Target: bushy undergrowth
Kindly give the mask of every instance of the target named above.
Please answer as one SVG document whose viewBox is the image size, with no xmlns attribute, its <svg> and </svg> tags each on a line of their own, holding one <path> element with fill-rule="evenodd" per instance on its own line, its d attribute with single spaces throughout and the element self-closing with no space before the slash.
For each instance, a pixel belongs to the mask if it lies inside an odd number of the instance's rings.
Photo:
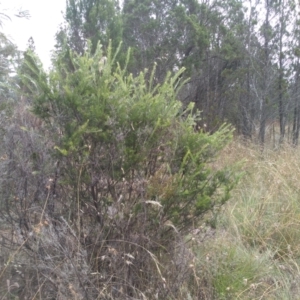
<svg viewBox="0 0 300 300">
<path fill-rule="evenodd" d="M 299 189 L 300 151 L 285 144 L 278 151 L 262 150 L 252 144 L 245 144 L 236 140 L 223 150 L 217 160 L 216 156 L 228 137 L 227 129 L 211 136 L 195 131 L 196 120 L 191 110 L 183 113 L 172 88 L 177 82 L 177 78 L 168 77 L 165 85 L 151 89 L 142 74 L 139 78 L 126 77 L 119 68 L 115 73 L 102 69 L 111 65 L 94 66 L 92 58 L 74 57 L 72 63 L 80 65 L 77 72 L 67 75 L 61 71 L 70 66 L 61 66 L 42 87 L 38 94 L 46 93 L 32 106 L 41 118 L 37 117 L 20 102 L 1 124 L 4 135 L 1 156 L 1 231 L 2 238 L 1 247 L 0 296 L 4 299 L 125 299 L 203 299 L 216 300 L 229 299 L 298 299 L 300 292 L 300 212 Z M 69 90 L 72 82 L 92 70 L 97 70 L 95 74 L 107 74 L 103 83 L 95 81 L 95 91 L 84 82 L 82 88 L 76 84 Z M 224 205 L 229 190 L 233 187 L 232 166 L 238 161 L 242 161 L 243 176 L 239 183 L 231 192 L 231 200 Z M 68 102 L 75 98 L 75 105 L 61 103 L 70 92 Z M 93 101 L 100 100 L 104 107 L 99 111 Z M 109 95 L 116 93 L 108 103 L 102 93 Z M 79 63 L 85 60 L 90 63 L 85 69 Z M 130 86 L 130 93 L 125 93 L 125 86 Z M 147 113 L 139 115 L 138 111 L 147 109 Z M 49 90 L 49 81 L 54 85 Z M 84 90 L 89 91 L 84 98 Z M 221 212 L 216 219 L 216 212 Z"/>
<path fill-rule="evenodd" d="M 192 104 L 183 111 L 182 105 L 176 98 L 181 72 L 174 76 L 168 75 L 164 83 L 158 86 L 152 86 L 155 70 L 147 77 L 144 72 L 135 78 L 116 63 L 116 58 L 109 50 L 105 58 L 99 45 L 95 54 L 75 55 L 66 50 L 66 54 L 58 58 L 49 76 L 41 69 L 34 56 L 27 53 L 27 60 L 22 70 L 23 85 L 34 115 L 25 109 L 21 112 L 16 110 L 10 127 L 5 127 L 6 132 L 1 169 L 1 219 L 6 225 L 7 231 L 3 233 L 3 245 L 12 253 L 6 260 L 0 279 L 8 284 L 1 286 L 1 296 L 8 297 L 51 299 L 181 299 L 198 296 L 199 292 L 193 264 L 194 256 L 185 238 L 186 234 L 203 222 L 203 216 L 212 210 L 215 214 L 228 199 L 235 180 L 229 168 L 214 168 L 210 166 L 216 158 L 218 153 L 230 139 L 231 131 L 225 126 L 211 136 L 197 129 L 198 114 L 194 112 Z"/>
<path fill-rule="evenodd" d="M 178 76 L 167 78 L 164 85 L 152 88 L 142 73 L 138 78 L 133 78 L 116 65 L 112 57 L 107 58 L 109 64 L 102 64 L 100 56 L 71 57 L 72 66 L 58 61 L 58 66 L 49 78 L 38 68 L 31 70 L 36 80 L 29 76 L 34 95 L 40 96 L 34 101 L 24 102 L 12 109 L 1 124 L 3 136 L 1 151 L 1 249 L 0 294 L 3 299 L 145 299 L 297 299 L 300 292 L 298 283 L 300 279 L 300 210 L 299 191 L 300 151 L 285 144 L 278 151 L 262 150 L 252 144 L 245 145 L 237 139 L 218 154 L 229 134 L 227 127 L 211 136 L 195 130 L 196 118 L 191 109 L 184 112 L 176 97 L 174 86 L 178 84 Z M 231 200 L 227 202 L 229 190 L 233 187 L 232 166 L 241 160 L 242 177 L 239 183 L 231 192 Z M 32 107 L 39 118 L 31 112 Z"/>
</svg>

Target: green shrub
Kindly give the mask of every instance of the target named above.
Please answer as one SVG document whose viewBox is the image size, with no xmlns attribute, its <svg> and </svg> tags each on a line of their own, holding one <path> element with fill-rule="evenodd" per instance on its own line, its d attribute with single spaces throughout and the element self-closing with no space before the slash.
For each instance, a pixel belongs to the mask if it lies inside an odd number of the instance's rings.
<svg viewBox="0 0 300 300">
<path fill-rule="evenodd" d="M 231 132 L 228 126 L 224 126 L 211 136 L 195 128 L 200 115 L 194 112 L 192 103 L 183 111 L 182 103 L 175 98 L 180 86 L 180 76 L 183 70 L 173 76 L 169 74 L 161 85 L 153 86 L 155 70 L 148 76 L 146 71 L 135 77 L 126 72 L 126 67 L 121 68 L 116 61 L 117 54 L 112 55 L 110 48 L 105 58 L 99 45 L 94 55 L 88 51 L 82 56 L 66 51 L 69 59 L 65 60 L 65 55 L 58 58 L 48 77 L 34 62 L 34 54 L 26 62 L 31 74 L 29 82 L 33 98 L 33 112 L 43 120 L 45 133 L 51 144 L 51 155 L 57 166 L 55 181 L 55 202 L 45 203 L 45 214 L 56 220 L 63 217 L 78 238 L 79 245 L 87 251 L 89 264 L 93 272 L 99 274 L 96 284 L 114 298 L 129 296 L 153 298 L 155 294 L 161 299 L 168 297 L 175 298 L 185 277 L 190 275 L 188 268 L 188 258 L 182 258 L 177 247 L 181 234 L 203 221 L 203 216 L 226 202 L 235 181 L 229 169 L 216 170 L 209 166 L 219 152 L 231 138 Z"/>
</svg>

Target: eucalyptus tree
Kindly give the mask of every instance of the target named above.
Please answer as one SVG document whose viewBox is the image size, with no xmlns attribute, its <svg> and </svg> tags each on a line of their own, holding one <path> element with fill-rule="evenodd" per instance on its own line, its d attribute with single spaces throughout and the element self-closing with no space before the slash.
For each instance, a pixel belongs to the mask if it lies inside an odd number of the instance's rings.
<svg viewBox="0 0 300 300">
<path fill-rule="evenodd" d="M 112 39 L 114 48 L 117 48 L 122 36 L 122 27 L 120 15 L 120 9 L 118 0 L 67 0 L 66 4 L 65 23 L 61 25 L 61 27 L 56 36 L 57 43 L 56 45 L 57 51 L 61 51 L 65 49 L 65 45 L 70 49 L 80 54 L 83 54 L 87 48 L 87 42 L 89 39 L 92 43 L 92 51 L 96 51 L 95 50 L 99 40 L 103 46 L 107 46 L 110 39 Z"/>
<path fill-rule="evenodd" d="M 278 119 L 279 120 L 280 136 L 279 142 L 282 142 L 285 135 L 285 129 L 288 116 L 288 108 L 290 103 L 288 94 L 289 86 L 289 79 L 291 75 L 290 52 L 290 42 L 291 40 L 290 31 L 293 26 L 294 19 L 293 16 L 293 0 L 266 0 L 262 1 L 256 1 L 261 9 L 261 20 L 258 19 L 258 26 L 259 30 L 257 34 L 258 41 L 257 48 L 257 54 L 252 56 L 251 59 L 255 71 L 252 82 L 252 89 L 256 96 L 257 101 L 256 114 L 258 118 L 257 122 L 259 125 L 258 139 L 263 146 L 266 140 L 266 130 L 269 122 L 273 122 Z"/>
<path fill-rule="evenodd" d="M 274 0 L 264 0 L 263 2 L 264 8 L 263 12 L 264 16 L 263 21 L 260 27 L 259 39 L 261 46 L 260 52 L 256 59 L 260 60 L 259 61 L 259 65 L 257 64 L 255 85 L 253 87 L 257 95 L 258 100 L 259 104 L 258 114 L 259 118 L 259 140 L 262 146 L 265 142 L 266 127 L 268 116 L 268 106 L 271 99 L 270 95 L 273 88 L 275 75 L 273 71 L 273 62 L 272 62 L 274 51 L 273 43 L 274 37 L 274 30 L 272 26 L 271 20 L 273 16 L 274 8 Z"/>
<path fill-rule="evenodd" d="M 244 35 L 245 33 L 244 39 L 245 51 L 243 60 L 242 61 L 242 75 L 240 79 L 242 79 L 241 89 L 241 93 L 239 93 L 239 112 L 237 116 L 238 118 L 238 133 L 242 134 L 243 138 L 252 139 L 255 129 L 257 105 L 257 99 L 255 91 L 253 91 L 252 87 L 255 80 L 255 70 L 257 63 L 255 59 L 260 48 L 256 34 L 255 34 L 258 21 L 258 14 L 257 1 L 249 0 L 247 4 L 248 8 L 245 12 Z"/>
<path fill-rule="evenodd" d="M 290 102 L 288 93 L 289 89 L 289 79 L 292 73 L 292 65 L 290 62 L 290 55 L 291 39 L 293 39 L 290 32 L 296 19 L 295 12 L 295 0 L 281 0 L 276 3 L 275 8 L 277 12 L 277 20 L 275 27 L 276 34 L 277 52 L 277 63 L 278 73 L 277 77 L 278 105 L 278 115 L 280 131 L 280 144 L 283 140 L 285 135 L 285 131 L 289 110 L 288 112 Z"/>
<path fill-rule="evenodd" d="M 246 10 L 242 1 L 236 0 L 231 1 L 213 1 L 202 3 L 202 13 L 198 15 L 198 23 L 205 27 L 207 31 L 207 43 L 203 52 L 203 56 L 199 59 L 193 68 L 191 76 L 191 93 L 189 99 L 191 101 L 195 101 L 198 108 L 203 112 L 202 117 L 202 126 L 209 130 L 214 130 L 226 120 L 240 127 L 241 120 L 240 115 L 243 105 L 242 100 L 244 95 L 245 69 L 245 62 L 248 55 L 246 47 L 247 30 L 246 17 Z"/>
<path fill-rule="evenodd" d="M 160 83 L 166 75 L 168 70 L 175 70 L 185 66 L 188 70 L 187 74 L 191 74 L 194 67 L 200 63 L 201 59 L 208 44 L 208 32 L 206 26 L 198 20 L 204 17 L 206 6 L 194 0 L 182 0 L 178 1 L 174 0 L 153 1 L 145 0 L 125 0 L 123 8 L 123 22 L 124 26 L 123 39 L 125 47 L 131 47 L 133 51 L 133 59 L 130 66 L 130 70 L 136 73 L 157 63 L 156 81 Z"/>
<path fill-rule="evenodd" d="M 0 94 L 1 100 L 5 100 L 9 97 L 10 91 L 9 83 L 12 79 L 12 77 L 14 70 L 16 59 L 20 58 L 19 57 L 19 53 L 16 46 L 2 33 L 0 33 Z"/>
<path fill-rule="evenodd" d="M 300 21 L 299 16 L 295 16 L 292 32 L 293 39 L 291 40 L 289 48 L 291 53 L 290 58 L 293 71 L 291 78 L 291 82 L 289 91 L 293 102 L 293 114 L 292 121 L 293 119 L 292 136 L 292 141 L 295 146 L 298 145 L 299 140 L 300 124 L 300 98 L 299 94 L 300 88 Z"/>
<path fill-rule="evenodd" d="M 14 11 L 10 13 L 3 13 L 4 9 L 3 5 L 0 4 L 0 42 L 0 100 L 2 108 L 6 106 L 10 100 L 16 97 L 14 91 L 12 87 L 16 82 L 16 78 L 15 78 L 17 66 L 20 64 L 21 58 L 21 52 L 17 48 L 17 47 L 8 37 L 4 32 L 2 28 L 4 27 L 6 22 L 13 22 L 13 17 L 24 18 L 29 18 L 30 16 L 28 11 L 19 9 Z"/>
</svg>

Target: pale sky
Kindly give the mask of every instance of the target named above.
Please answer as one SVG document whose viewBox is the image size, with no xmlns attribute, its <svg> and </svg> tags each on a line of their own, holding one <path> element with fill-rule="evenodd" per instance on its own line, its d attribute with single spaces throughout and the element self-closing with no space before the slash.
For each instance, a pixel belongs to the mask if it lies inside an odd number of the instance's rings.
<svg viewBox="0 0 300 300">
<path fill-rule="evenodd" d="M 12 17 L 11 21 L 9 20 L 4 20 L 4 24 L 1 30 L 17 45 L 20 50 L 25 50 L 29 39 L 32 35 L 36 47 L 36 51 L 43 63 L 46 70 L 50 65 L 50 58 L 51 52 L 54 48 L 55 40 L 54 38 L 59 26 L 63 21 L 63 17 L 62 13 L 65 9 L 66 0 L 0 0 L 0 5 L 1 13 L 4 13 Z M 24 10 L 28 10 L 30 14 L 30 19 L 26 19 L 14 17 L 13 14 L 21 8 Z"/>
</svg>

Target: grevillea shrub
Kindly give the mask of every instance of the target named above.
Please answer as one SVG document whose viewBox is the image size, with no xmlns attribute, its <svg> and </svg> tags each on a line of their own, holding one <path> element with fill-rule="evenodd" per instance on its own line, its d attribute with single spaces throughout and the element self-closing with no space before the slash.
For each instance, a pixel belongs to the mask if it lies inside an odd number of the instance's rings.
<svg viewBox="0 0 300 300">
<path fill-rule="evenodd" d="M 163 84 L 154 86 L 155 68 L 150 72 L 144 72 L 135 77 L 117 63 L 117 53 L 113 55 L 109 47 L 105 57 L 100 44 L 93 56 L 88 49 L 82 57 L 68 50 L 56 59 L 53 69 L 49 74 L 44 73 L 33 54 L 28 53 L 26 63 L 27 74 L 21 74 L 32 99 L 32 111 L 42 122 L 41 134 L 47 142 L 44 150 L 47 154 L 48 164 L 53 173 L 43 194 L 27 208 L 31 214 L 23 214 L 21 218 L 27 218 L 26 226 L 21 229 L 31 233 L 23 242 L 34 252 L 43 247 L 44 254 L 39 256 L 42 268 L 37 270 L 44 283 L 38 292 L 50 286 L 52 295 L 64 294 L 66 298 L 75 293 L 87 299 L 127 299 L 134 298 L 157 299 L 178 298 L 183 286 L 191 282 L 192 273 L 189 267 L 191 255 L 183 241 L 187 232 L 202 222 L 209 211 L 215 211 L 228 200 L 234 181 L 230 170 L 210 167 L 219 152 L 231 138 L 231 131 L 227 125 L 210 135 L 197 128 L 199 113 L 194 111 L 192 103 L 185 110 L 176 97 L 181 85 L 180 79 L 183 69 L 174 75 L 168 74 Z M 53 276 L 66 283 L 64 288 L 54 283 Z M 39 223 L 33 221 L 32 210 L 37 212 Z M 30 159 L 35 160 L 42 155 L 34 154 Z M 35 172 L 42 171 L 37 163 Z M 74 275 L 62 276 L 68 272 Z M 69 269 L 65 264 L 70 261 Z"/>
</svg>

